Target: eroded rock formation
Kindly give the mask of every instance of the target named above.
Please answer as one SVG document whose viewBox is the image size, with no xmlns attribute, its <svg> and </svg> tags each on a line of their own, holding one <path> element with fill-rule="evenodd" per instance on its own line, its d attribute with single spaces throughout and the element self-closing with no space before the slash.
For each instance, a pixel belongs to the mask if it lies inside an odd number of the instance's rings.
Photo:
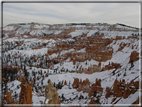
<svg viewBox="0 0 142 107">
<path fill-rule="evenodd" d="M 131 81 L 131 82 L 126 84 L 124 79 L 119 81 L 116 79 L 113 85 L 113 89 L 111 91 L 109 87 L 106 91 L 106 93 L 105 97 L 107 98 L 111 95 L 118 97 L 120 97 L 127 98 L 130 94 L 134 94 L 137 90 L 139 87 L 139 82 L 137 81 L 135 82 Z"/>
<path fill-rule="evenodd" d="M 90 88 L 90 83 L 89 79 L 83 80 L 83 82 L 81 78 L 80 81 L 78 78 L 74 78 L 74 81 L 72 85 L 73 88 L 77 88 L 77 91 L 82 91 L 88 93 L 89 93 L 89 97 L 90 97 L 94 94 L 95 90 L 97 92 L 103 92 L 103 87 L 102 89 L 100 80 L 96 79 L 96 83 L 91 85 L 91 86 Z"/>
<path fill-rule="evenodd" d="M 139 58 L 139 53 L 135 51 L 133 51 L 130 56 L 130 58 L 129 62 L 133 61 L 133 62 L 138 60 Z"/>
<path fill-rule="evenodd" d="M 102 89 L 101 84 L 100 79 L 99 81 L 96 77 L 96 83 L 91 85 L 91 88 L 89 93 L 89 97 L 91 97 L 93 95 L 95 91 L 98 92 L 103 92 L 103 87 Z"/>
<path fill-rule="evenodd" d="M 52 81 L 50 80 L 48 85 L 46 85 L 45 90 L 45 99 L 44 104 L 60 104 L 60 100 L 58 96 L 57 90 L 56 89 L 53 85 Z"/>
<path fill-rule="evenodd" d="M 45 76 L 46 77 L 48 77 L 49 76 L 47 72 Z"/>
<path fill-rule="evenodd" d="M 6 104 L 17 104 L 17 102 L 15 102 L 12 98 L 11 92 L 10 91 L 6 91 L 6 93 L 4 95 L 3 103 Z"/>
<path fill-rule="evenodd" d="M 79 79 L 78 78 L 74 78 L 74 81 L 72 85 L 73 88 L 78 88 L 79 86 Z"/>
<path fill-rule="evenodd" d="M 102 68 L 102 71 L 113 69 L 115 68 L 116 69 L 120 68 L 122 66 L 118 63 L 113 63 L 113 61 L 110 65 L 110 62 L 107 66 L 106 64 L 104 68 Z"/>
<path fill-rule="evenodd" d="M 79 91 L 87 92 L 88 93 L 90 89 L 89 85 L 90 87 L 90 83 L 89 79 L 84 80 L 83 83 L 81 79 L 80 81 L 79 86 L 78 88 L 78 92 Z"/>
<path fill-rule="evenodd" d="M 32 104 L 32 86 L 33 84 L 32 83 L 28 84 L 27 85 L 26 80 L 23 76 L 21 83 L 21 90 L 20 94 L 19 99 L 20 104 Z"/>
<path fill-rule="evenodd" d="M 64 85 L 67 85 L 67 83 L 65 79 Z"/>
</svg>

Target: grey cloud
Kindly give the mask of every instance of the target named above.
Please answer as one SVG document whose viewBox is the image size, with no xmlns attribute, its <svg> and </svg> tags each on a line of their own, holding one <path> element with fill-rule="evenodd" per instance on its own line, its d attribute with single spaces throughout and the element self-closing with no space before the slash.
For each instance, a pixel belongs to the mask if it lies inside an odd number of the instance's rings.
<svg viewBox="0 0 142 107">
<path fill-rule="evenodd" d="M 139 27 L 139 7 L 140 9 L 138 2 L 137 4 L 131 3 L 126 4 L 120 3 L 115 4 L 113 3 L 18 3 L 20 4 L 14 3 L 9 3 L 4 4 L 4 21 L 3 19 L 4 25 L 6 25 L 10 23 L 16 23 L 16 19 L 17 21 L 17 23 L 22 22 L 29 22 L 33 21 L 41 23 L 47 23 L 51 24 L 58 23 L 69 23 L 76 22 L 80 23 L 81 22 L 85 23 L 86 22 L 95 23 L 99 22 L 116 23 L 122 23 L 133 26 Z"/>
</svg>

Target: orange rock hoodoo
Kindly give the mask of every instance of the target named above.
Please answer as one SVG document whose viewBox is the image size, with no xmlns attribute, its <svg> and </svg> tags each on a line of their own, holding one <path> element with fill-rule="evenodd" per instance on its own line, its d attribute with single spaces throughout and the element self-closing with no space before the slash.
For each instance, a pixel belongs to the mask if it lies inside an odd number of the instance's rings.
<svg viewBox="0 0 142 107">
<path fill-rule="evenodd" d="M 67 85 L 67 83 L 65 79 L 64 85 Z"/>
<path fill-rule="evenodd" d="M 21 90 L 19 98 L 20 104 L 32 104 L 32 85 L 34 84 L 30 83 L 32 84 L 28 84 L 27 85 L 26 80 L 23 76 L 21 84 Z"/>
<path fill-rule="evenodd" d="M 90 87 L 89 89 L 90 83 L 89 79 L 87 79 L 82 82 L 82 80 L 80 80 L 79 87 L 78 86 L 78 91 L 81 91 L 89 93 Z"/>
<path fill-rule="evenodd" d="M 105 97 L 107 98 L 111 95 L 118 97 L 121 97 L 122 95 L 123 98 L 127 98 L 130 94 L 134 94 L 136 92 L 139 87 L 139 82 L 138 81 L 134 82 L 132 81 L 129 83 L 125 84 L 125 80 L 123 78 L 122 82 L 121 80 L 119 81 L 116 79 L 113 85 L 113 89 L 111 91 L 109 87 L 106 91 L 106 93 Z"/>
<path fill-rule="evenodd" d="M 13 100 L 12 97 L 11 92 L 7 91 L 6 92 L 4 95 L 3 103 L 6 104 L 19 104 Z"/>
<path fill-rule="evenodd" d="M 83 83 L 81 78 L 80 80 L 80 82 L 78 78 L 74 78 L 74 81 L 72 85 L 73 88 L 78 88 L 77 91 L 82 91 L 88 93 L 89 93 L 90 98 L 94 93 L 95 91 L 98 92 L 103 92 L 103 87 L 102 89 L 101 84 L 100 80 L 96 79 L 96 83 L 91 85 L 91 86 L 90 88 L 90 83 L 89 79 L 83 80 Z"/>
<path fill-rule="evenodd" d="M 26 83 L 26 79 L 23 77 L 21 77 L 21 90 L 19 98 L 19 104 L 32 104 L 32 89 L 33 83 L 32 82 L 29 84 Z M 4 102 L 3 100 L 4 104 L 18 104 L 18 102 L 15 102 L 12 98 L 11 92 L 7 91 L 6 92 L 4 95 Z"/>
<path fill-rule="evenodd" d="M 102 71 L 107 70 L 114 69 L 115 68 L 116 69 L 121 67 L 122 66 L 118 63 L 113 63 L 112 61 L 111 65 L 109 62 L 109 65 L 105 65 L 104 69 L 103 67 L 102 70 Z"/>
<path fill-rule="evenodd" d="M 133 51 L 130 56 L 130 58 L 129 62 L 133 61 L 133 62 L 138 60 L 139 58 L 139 53 L 135 51 Z"/>
<path fill-rule="evenodd" d="M 50 80 L 48 85 L 46 85 L 45 90 L 45 99 L 44 104 L 60 104 L 60 99 L 59 99 L 57 91 L 55 87 L 54 87 L 52 82 L 50 81 L 52 80 Z"/>
<path fill-rule="evenodd" d="M 48 73 L 46 73 L 45 77 L 48 77 Z"/>
<path fill-rule="evenodd" d="M 91 85 L 91 88 L 89 94 L 90 98 L 94 93 L 95 91 L 98 92 L 103 92 L 103 87 L 102 89 L 101 84 L 100 79 L 99 81 L 96 77 L 96 83 Z"/>
<path fill-rule="evenodd" d="M 78 88 L 79 87 L 79 83 L 80 83 L 78 78 L 74 78 L 74 81 L 72 85 L 73 88 Z"/>
</svg>

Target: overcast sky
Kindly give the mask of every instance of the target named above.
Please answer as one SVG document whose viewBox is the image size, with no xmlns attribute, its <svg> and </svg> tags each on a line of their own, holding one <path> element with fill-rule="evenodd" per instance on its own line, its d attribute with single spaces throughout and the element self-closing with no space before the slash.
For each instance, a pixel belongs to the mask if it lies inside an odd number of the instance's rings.
<svg viewBox="0 0 142 107">
<path fill-rule="evenodd" d="M 111 24 L 120 23 L 128 25 L 135 27 L 139 27 L 140 23 L 140 4 L 138 3 L 3 3 L 3 25 L 6 26 L 7 24 L 14 23 L 26 23 L 35 22 L 49 24 L 53 24 L 72 23 L 107 23 Z"/>
</svg>

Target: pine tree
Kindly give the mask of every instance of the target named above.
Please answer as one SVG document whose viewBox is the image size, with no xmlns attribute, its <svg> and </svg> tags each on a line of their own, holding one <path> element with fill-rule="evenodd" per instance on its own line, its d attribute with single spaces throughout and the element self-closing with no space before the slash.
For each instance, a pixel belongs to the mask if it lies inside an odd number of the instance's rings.
<svg viewBox="0 0 142 107">
<path fill-rule="evenodd" d="M 61 86 L 60 81 L 57 86 L 57 88 L 61 89 Z"/>
<path fill-rule="evenodd" d="M 48 84 L 50 81 L 50 79 L 48 79 Z"/>
<path fill-rule="evenodd" d="M 41 71 L 41 76 L 42 74 L 42 69 Z"/>
<path fill-rule="evenodd" d="M 68 72 L 68 69 L 66 69 L 66 72 Z"/>
<path fill-rule="evenodd" d="M 96 97 L 96 92 L 95 90 L 93 96 Z"/>
<path fill-rule="evenodd" d="M 63 83 L 65 81 L 62 81 L 62 85 Z"/>
<path fill-rule="evenodd" d="M 131 62 L 131 68 L 134 66 L 133 61 L 132 59 Z"/>
<path fill-rule="evenodd" d="M 55 82 L 54 82 L 53 86 L 56 87 Z"/>
<path fill-rule="evenodd" d="M 26 66 L 24 64 L 24 72 L 26 70 Z"/>
<path fill-rule="evenodd" d="M 82 95 L 80 94 L 79 100 L 83 99 L 82 98 Z"/>
<path fill-rule="evenodd" d="M 100 104 L 100 100 L 97 96 L 96 104 Z"/>
<path fill-rule="evenodd" d="M 87 66 L 87 62 L 86 60 L 86 64 Z"/>
<path fill-rule="evenodd" d="M 15 94 L 14 95 L 16 100 L 17 95 L 15 90 Z"/>
<path fill-rule="evenodd" d="M 42 80 L 41 85 L 43 85 L 43 81 Z"/>
<path fill-rule="evenodd" d="M 126 72 L 125 71 L 124 76 L 126 76 Z"/>
<path fill-rule="evenodd" d="M 64 94 L 63 93 L 61 97 L 64 102 L 65 99 Z"/>
<path fill-rule="evenodd" d="M 114 70 L 113 75 L 115 75 L 115 71 Z"/>
</svg>

